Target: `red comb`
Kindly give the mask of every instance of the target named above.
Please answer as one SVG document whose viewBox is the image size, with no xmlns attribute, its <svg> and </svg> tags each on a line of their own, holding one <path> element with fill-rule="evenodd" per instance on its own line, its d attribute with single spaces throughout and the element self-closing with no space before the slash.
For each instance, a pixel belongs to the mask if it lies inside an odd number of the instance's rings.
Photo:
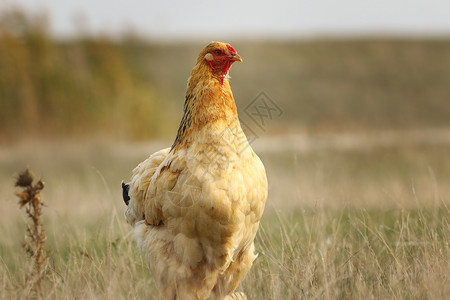
<svg viewBox="0 0 450 300">
<path fill-rule="evenodd" d="M 226 45 L 230 52 L 233 53 L 237 53 L 236 50 L 230 45 L 228 44 Z"/>
</svg>

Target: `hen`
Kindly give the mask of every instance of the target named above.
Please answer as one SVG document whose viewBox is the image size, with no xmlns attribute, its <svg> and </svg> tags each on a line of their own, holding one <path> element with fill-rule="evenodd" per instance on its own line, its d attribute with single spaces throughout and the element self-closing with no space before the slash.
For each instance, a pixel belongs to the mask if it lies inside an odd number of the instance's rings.
<svg viewBox="0 0 450 300">
<path fill-rule="evenodd" d="M 254 252 L 254 240 L 264 208 L 267 195 L 267 181 L 264 166 L 249 144 L 241 128 L 234 99 L 229 85 L 228 72 L 233 62 L 242 60 L 233 47 L 222 42 L 212 42 L 201 51 L 188 81 L 183 115 L 173 146 L 156 152 L 133 170 L 131 182 L 123 186 L 123 196 L 128 207 L 125 213 L 126 221 L 133 226 L 138 246 L 145 254 L 150 270 L 158 285 L 162 299 L 246 299 L 242 293 L 232 293 L 249 270 L 256 256 Z"/>
</svg>

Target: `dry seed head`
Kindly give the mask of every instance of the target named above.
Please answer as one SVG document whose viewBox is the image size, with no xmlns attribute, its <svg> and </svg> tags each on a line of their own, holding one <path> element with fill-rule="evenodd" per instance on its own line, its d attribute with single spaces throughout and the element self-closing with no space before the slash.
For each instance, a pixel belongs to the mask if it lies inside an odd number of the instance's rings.
<svg viewBox="0 0 450 300">
<path fill-rule="evenodd" d="M 26 169 L 26 170 L 20 173 L 19 174 L 16 181 L 16 186 L 23 187 L 27 187 L 31 186 L 32 183 L 34 178 L 32 173 L 28 170 L 30 169 Z"/>
<path fill-rule="evenodd" d="M 16 196 L 18 196 L 19 200 L 18 202 L 21 209 L 24 205 L 26 205 L 30 200 L 31 202 L 31 198 L 30 198 L 28 193 L 20 192 L 16 192 Z"/>
<path fill-rule="evenodd" d="M 35 188 L 35 189 L 40 191 L 41 190 L 44 188 L 44 182 L 41 180 L 40 180 L 36 183 Z"/>
</svg>

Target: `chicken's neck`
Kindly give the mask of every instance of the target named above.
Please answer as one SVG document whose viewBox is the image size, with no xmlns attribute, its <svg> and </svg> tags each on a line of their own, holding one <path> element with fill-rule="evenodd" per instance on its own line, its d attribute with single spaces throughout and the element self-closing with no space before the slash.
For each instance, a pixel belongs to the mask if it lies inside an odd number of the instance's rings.
<svg viewBox="0 0 450 300">
<path fill-rule="evenodd" d="M 184 107 L 184 112 L 177 134 L 176 138 L 172 146 L 172 150 L 182 148 L 187 148 L 194 140 L 199 138 L 201 132 L 212 136 L 222 134 L 225 129 L 232 124 L 237 121 L 237 111 L 236 107 L 227 76 L 220 77 L 212 73 L 205 64 L 205 66 L 196 66 L 192 72 L 189 80 Z"/>
</svg>

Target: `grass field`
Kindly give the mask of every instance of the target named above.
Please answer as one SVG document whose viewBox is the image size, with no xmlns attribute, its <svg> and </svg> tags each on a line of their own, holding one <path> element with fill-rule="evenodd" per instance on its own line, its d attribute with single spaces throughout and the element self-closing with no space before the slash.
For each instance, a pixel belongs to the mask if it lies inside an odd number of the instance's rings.
<svg viewBox="0 0 450 300">
<path fill-rule="evenodd" d="M 269 198 L 256 243 L 259 255 L 251 271 L 239 289 L 245 291 L 250 299 L 434 299 L 444 299 L 450 292 L 450 213 L 449 209 L 450 171 L 450 144 L 441 142 L 387 143 L 372 138 L 370 144 L 346 147 L 334 142 L 350 138 L 339 136 L 307 139 L 303 148 L 279 145 L 279 149 L 265 150 L 265 140 L 255 142 L 255 148 L 266 165 L 269 181 Z M 0 299 L 25 298 L 29 292 L 23 285 L 31 263 L 21 246 L 24 241 L 24 213 L 18 209 L 14 195 L 13 174 L 28 166 L 44 178 L 44 224 L 48 238 L 47 245 L 50 256 L 44 287 L 45 299 L 154 299 L 156 291 L 141 254 L 135 249 L 130 227 L 124 221 L 123 214 L 125 207 L 121 199 L 120 180 L 129 177 L 130 169 L 152 152 L 171 143 L 138 144 L 84 143 L 68 143 L 28 144 L 0 148 L 0 181 L 2 209 L 0 215 Z"/>
</svg>

